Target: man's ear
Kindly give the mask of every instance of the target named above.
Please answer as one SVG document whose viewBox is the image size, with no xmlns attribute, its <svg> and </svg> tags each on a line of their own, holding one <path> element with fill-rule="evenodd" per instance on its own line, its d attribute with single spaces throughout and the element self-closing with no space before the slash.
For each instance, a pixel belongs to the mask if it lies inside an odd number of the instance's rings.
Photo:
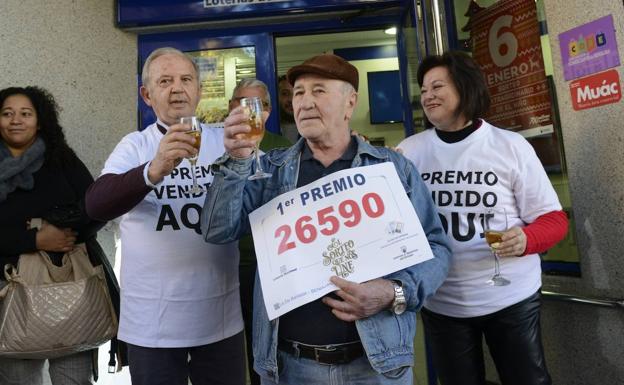
<svg viewBox="0 0 624 385">
<path fill-rule="evenodd" d="M 349 96 L 347 100 L 347 109 L 346 113 L 345 120 L 350 120 L 357 104 L 358 95 L 357 92 L 352 92 Z"/>
<path fill-rule="evenodd" d="M 145 103 L 149 106 L 152 107 L 151 100 L 150 96 L 149 91 L 146 86 L 141 86 L 140 89 L 140 94 Z"/>
<path fill-rule="evenodd" d="M 350 97 L 349 99 L 350 107 L 354 109 L 357 103 L 358 98 L 358 94 L 357 92 L 353 92 Z"/>
</svg>

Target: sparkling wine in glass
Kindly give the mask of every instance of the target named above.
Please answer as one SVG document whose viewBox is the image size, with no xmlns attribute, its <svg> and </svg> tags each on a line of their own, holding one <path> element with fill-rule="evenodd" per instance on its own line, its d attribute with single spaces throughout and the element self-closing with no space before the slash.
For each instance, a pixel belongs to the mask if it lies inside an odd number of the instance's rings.
<svg viewBox="0 0 624 385">
<path fill-rule="evenodd" d="M 267 178 L 272 176 L 272 174 L 264 172 L 260 163 L 259 145 L 264 135 L 265 129 L 262 117 L 263 108 L 262 101 L 259 97 L 250 97 L 240 99 L 240 105 L 247 109 L 249 117 L 247 124 L 251 127 L 251 131 L 245 134 L 243 138 L 255 141 L 255 148 L 254 150 L 256 162 L 255 173 L 251 175 L 248 179 L 253 180 Z"/>
<path fill-rule="evenodd" d="M 196 163 L 199 155 L 199 151 L 201 146 L 201 134 L 202 130 L 200 122 L 196 116 L 189 116 L 180 118 L 180 123 L 188 127 L 187 134 L 192 136 L 194 140 L 193 147 L 197 149 L 197 154 L 192 157 L 187 158 L 191 164 L 191 173 L 193 181 L 193 184 L 189 191 L 192 194 L 199 194 L 204 192 L 204 189 L 198 185 L 197 181 L 196 172 Z"/>
<path fill-rule="evenodd" d="M 494 258 L 494 274 L 486 283 L 493 286 L 505 286 L 511 284 L 510 280 L 501 275 L 500 268 L 499 258 L 496 252 L 496 249 L 502 240 L 502 235 L 507 229 L 507 218 L 505 210 L 502 208 L 492 208 L 487 210 L 483 214 L 483 226 L 485 239 L 489 246 Z"/>
</svg>

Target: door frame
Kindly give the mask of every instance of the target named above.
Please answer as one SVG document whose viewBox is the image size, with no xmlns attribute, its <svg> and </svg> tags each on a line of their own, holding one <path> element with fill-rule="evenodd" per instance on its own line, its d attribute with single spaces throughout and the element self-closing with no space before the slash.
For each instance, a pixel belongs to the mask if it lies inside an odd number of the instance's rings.
<svg viewBox="0 0 624 385">
<path fill-rule="evenodd" d="M 243 30 L 245 34 L 241 34 L 241 28 L 203 29 L 183 31 L 142 34 L 138 35 L 137 104 L 138 110 L 137 127 L 142 130 L 146 125 L 155 121 L 155 117 L 152 110 L 143 101 L 138 91 L 141 85 L 141 73 L 143 64 L 149 53 L 158 48 L 167 46 L 179 49 L 183 51 L 195 51 L 209 49 L 223 49 L 247 46 L 254 46 L 256 51 L 256 77 L 266 83 L 272 100 L 278 101 L 275 44 L 275 37 L 328 33 L 349 32 L 370 29 L 380 29 L 395 25 L 399 30 L 404 9 L 400 9 L 396 14 L 380 16 L 364 14 L 360 17 L 346 20 L 339 15 L 318 21 L 294 22 L 271 25 L 263 25 L 246 26 Z M 274 132 L 279 132 L 279 114 L 271 114 L 267 123 L 267 130 Z M 405 55 L 404 46 L 399 44 L 397 32 L 397 55 L 400 62 Z M 404 120 L 404 130 L 406 135 L 413 132 L 411 120 Z M 403 95 L 407 95 L 407 85 L 403 80 L 401 86 Z M 404 117 L 411 116 L 411 110 L 407 112 L 405 102 L 403 106 Z M 366 8 L 362 6 L 363 13 Z M 410 0 L 405 4 L 414 1 Z"/>
<path fill-rule="evenodd" d="M 397 8 L 397 12 L 381 16 L 375 15 L 374 11 L 367 15 L 366 3 L 361 5 L 362 16 L 346 19 L 341 14 L 329 15 L 325 20 L 285 22 L 278 24 L 244 26 L 244 28 L 199 29 L 195 30 L 144 34 L 138 35 L 138 58 L 137 83 L 138 109 L 137 126 L 141 129 L 155 120 L 153 112 L 143 101 L 138 91 L 141 85 L 141 72 L 144 61 L 152 50 L 160 47 L 169 46 L 185 51 L 195 51 L 209 49 L 223 49 L 254 45 L 256 54 L 256 77 L 266 83 L 272 100 L 278 101 L 275 42 L 276 37 L 329 33 L 349 32 L 370 29 L 380 29 L 392 26 L 397 26 L 396 43 L 402 94 L 402 104 L 405 136 L 413 135 L 414 131 L 407 73 L 407 62 L 405 40 L 401 29 L 408 17 L 416 24 L 418 20 L 415 0 L 405 0 L 402 7 Z M 267 130 L 279 133 L 279 114 L 271 114 L 267 123 Z M 426 53 L 421 52 L 418 47 L 419 59 Z"/>
</svg>

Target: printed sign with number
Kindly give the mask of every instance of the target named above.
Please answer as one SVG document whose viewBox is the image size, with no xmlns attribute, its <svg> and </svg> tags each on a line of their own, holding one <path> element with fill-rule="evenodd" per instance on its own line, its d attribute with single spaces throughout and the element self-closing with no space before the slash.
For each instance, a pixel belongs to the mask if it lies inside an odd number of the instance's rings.
<svg viewBox="0 0 624 385">
<path fill-rule="evenodd" d="M 337 172 L 275 198 L 249 215 L 258 262 L 259 275 L 268 316 L 272 319 L 337 289 L 328 279 L 334 275 L 359 283 L 386 275 L 432 258 L 432 252 L 417 215 L 399 179 L 393 163 L 384 163 L 376 165 L 354 168 Z"/>
<path fill-rule="evenodd" d="M 473 16 L 471 34 L 473 42 L 473 57 L 479 64 L 484 73 L 491 98 L 491 107 L 486 117 L 489 122 L 497 126 L 520 132 L 526 137 L 545 135 L 553 132 L 553 123 L 551 113 L 550 95 L 542 53 L 536 5 L 534 0 L 502 0 Z"/>
</svg>

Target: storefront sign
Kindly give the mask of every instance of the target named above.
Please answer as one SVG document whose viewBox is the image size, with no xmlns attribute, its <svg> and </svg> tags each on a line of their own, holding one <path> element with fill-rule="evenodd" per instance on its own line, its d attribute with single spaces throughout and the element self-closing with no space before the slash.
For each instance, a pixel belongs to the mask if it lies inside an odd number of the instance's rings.
<svg viewBox="0 0 624 385">
<path fill-rule="evenodd" d="M 244 4 L 242 5 L 259 4 L 268 3 L 285 2 L 291 0 L 204 0 L 204 7 L 206 8 L 226 6 L 234 6 Z"/>
<path fill-rule="evenodd" d="M 570 80 L 615 67 L 620 65 L 620 61 L 618 52 L 612 14 L 559 34 L 559 40 L 564 76 L 565 80 Z"/>
<path fill-rule="evenodd" d="M 348 169 L 334 173 L 307 185 L 278 196 L 253 212 L 249 216 L 257 258 L 259 275 L 268 317 L 272 319 L 337 289 L 328 279 L 334 275 L 357 283 L 387 275 L 432 258 L 433 254 L 417 215 L 399 178 L 393 163 L 387 162 L 375 165 Z"/>
<path fill-rule="evenodd" d="M 230 20 L 253 17 L 259 20 L 263 17 L 306 13 L 333 12 L 349 10 L 383 8 L 395 6 L 402 6 L 405 0 L 117 0 L 117 26 L 123 28 L 130 28 L 168 24 L 180 24 L 218 20 Z M 262 25 L 262 20 L 257 22 Z M 232 24 L 233 29 L 237 24 Z"/>
<path fill-rule="evenodd" d="M 616 103 L 621 99 L 622 89 L 619 76 L 617 70 L 610 70 L 580 79 L 570 83 L 570 90 L 573 107 L 576 110 L 582 110 L 596 107 L 607 104 Z"/>
<path fill-rule="evenodd" d="M 480 65 L 485 75 L 492 101 L 487 120 L 497 126 L 518 131 L 526 136 L 543 135 L 553 132 L 550 95 L 543 63 L 535 0 L 503 0 L 475 14 L 471 20 L 471 38 L 473 42 L 473 57 Z"/>
</svg>

